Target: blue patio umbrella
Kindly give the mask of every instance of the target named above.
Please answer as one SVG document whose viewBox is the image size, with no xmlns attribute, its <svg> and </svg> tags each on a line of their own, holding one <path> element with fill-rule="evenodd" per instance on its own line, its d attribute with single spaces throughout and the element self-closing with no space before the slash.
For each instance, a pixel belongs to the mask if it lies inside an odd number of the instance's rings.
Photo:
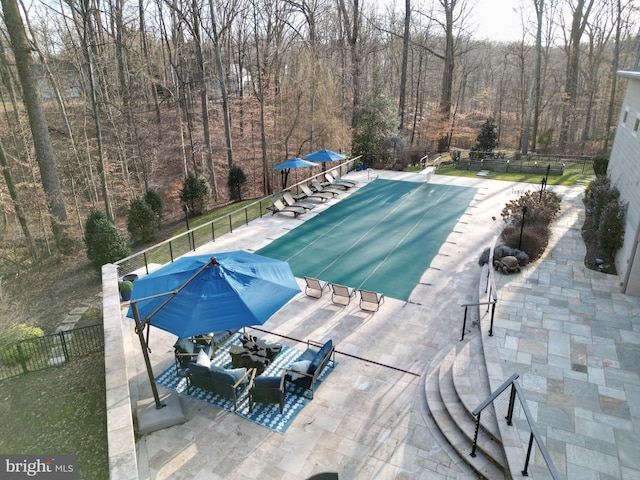
<svg viewBox="0 0 640 480">
<path fill-rule="evenodd" d="M 234 329 L 255 325 L 261 325 L 300 291 L 299 287 L 287 262 L 242 251 L 229 252 L 183 257 L 150 274 L 135 281 L 131 302 L 136 306 L 141 321 L 182 337 L 193 336 L 214 331 Z M 133 317 L 132 306 L 127 315 Z"/>
<path fill-rule="evenodd" d="M 287 161 L 273 167 L 273 170 L 280 170 L 282 174 L 282 189 L 286 188 L 287 180 L 289 174 L 291 169 L 303 168 L 319 166 L 316 163 L 296 157 L 293 158 L 288 160 Z"/>
<path fill-rule="evenodd" d="M 304 159 L 316 162 L 331 162 L 346 159 L 345 155 L 327 149 L 324 149 L 305 155 Z"/>
<path fill-rule="evenodd" d="M 241 251 L 182 257 L 170 264 L 136 281 L 131 300 L 128 316 L 134 318 L 157 410 L 164 406 L 161 402 L 148 353 L 148 342 L 149 326 L 153 325 L 181 337 L 191 336 L 221 330 L 235 329 L 263 323 L 300 291 L 288 264 L 282 261 Z M 148 331 L 146 340 L 144 333 L 145 327 Z"/>
</svg>

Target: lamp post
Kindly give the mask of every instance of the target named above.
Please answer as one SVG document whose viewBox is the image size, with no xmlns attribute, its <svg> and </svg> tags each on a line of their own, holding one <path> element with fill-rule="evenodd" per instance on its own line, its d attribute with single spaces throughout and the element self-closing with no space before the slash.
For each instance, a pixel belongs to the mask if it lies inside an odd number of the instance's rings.
<svg viewBox="0 0 640 480">
<path fill-rule="evenodd" d="M 523 233 L 523 229 L 525 221 L 525 217 L 527 210 L 527 206 L 523 206 L 522 211 L 522 217 L 520 233 L 518 248 L 518 250 L 521 250 L 521 246 Z"/>
<path fill-rule="evenodd" d="M 541 182 L 540 199 L 539 199 L 541 203 L 542 200 L 543 192 L 545 189 L 547 180 L 545 179 L 547 178 L 542 178 Z"/>
</svg>

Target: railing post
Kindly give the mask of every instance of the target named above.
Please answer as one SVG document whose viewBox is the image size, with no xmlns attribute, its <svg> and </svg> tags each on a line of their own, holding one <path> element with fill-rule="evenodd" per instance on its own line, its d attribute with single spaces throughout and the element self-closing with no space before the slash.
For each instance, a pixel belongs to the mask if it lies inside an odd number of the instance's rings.
<svg viewBox="0 0 640 480">
<path fill-rule="evenodd" d="M 16 345 L 19 361 L 22 367 L 23 371 L 23 373 L 27 373 L 28 372 L 28 368 L 26 363 L 26 359 L 24 357 L 23 352 L 22 354 L 21 342 L 17 342 Z"/>
<path fill-rule="evenodd" d="M 474 438 L 473 442 L 472 449 L 470 456 L 475 458 L 476 456 L 476 449 L 479 430 L 480 424 L 481 410 L 477 415 L 475 427 Z"/>
<path fill-rule="evenodd" d="M 530 459 L 532 448 L 534 436 L 532 432 L 530 435 L 527 451 L 524 468 L 521 472 L 523 476 L 528 476 L 528 467 Z"/>
<path fill-rule="evenodd" d="M 494 322 L 495 306 L 496 305 L 495 302 L 492 304 L 491 311 L 491 316 L 490 325 L 489 336 L 493 336 L 493 326 Z"/>
<path fill-rule="evenodd" d="M 69 362 L 70 358 L 65 338 L 65 333 L 66 332 L 63 331 L 59 332 L 60 341 L 63 353 L 65 360 L 65 362 Z"/>
<path fill-rule="evenodd" d="M 144 263 L 147 275 L 149 273 L 148 262 L 146 251 L 143 256 L 144 260 Z"/>
<path fill-rule="evenodd" d="M 215 241 L 215 228 L 214 226 L 215 222 L 212 222 L 211 225 L 212 241 Z"/>
<path fill-rule="evenodd" d="M 172 242 L 169 242 L 169 249 L 171 261 L 173 262 L 174 259 L 173 256 Z"/>
<path fill-rule="evenodd" d="M 464 338 L 466 327 L 467 314 L 468 306 L 465 306 L 464 316 L 463 321 L 462 333 L 460 341 L 462 341 Z"/>
<path fill-rule="evenodd" d="M 512 383 L 511 389 L 507 416 L 505 417 L 507 421 L 507 425 L 511 426 L 512 424 L 512 419 L 515 401 L 516 391 L 514 386 Z"/>
</svg>

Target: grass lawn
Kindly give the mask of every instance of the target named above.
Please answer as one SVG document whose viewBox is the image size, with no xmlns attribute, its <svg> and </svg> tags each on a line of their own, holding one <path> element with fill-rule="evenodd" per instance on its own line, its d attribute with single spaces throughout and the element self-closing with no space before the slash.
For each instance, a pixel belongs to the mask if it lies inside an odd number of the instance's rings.
<svg viewBox="0 0 640 480">
<path fill-rule="evenodd" d="M 79 479 L 96 480 L 109 478 L 108 447 L 107 443 L 104 353 L 98 352 L 75 360 L 65 365 L 4 380 L 0 385 L 0 423 L 3 433 L 0 437 L 0 452 L 4 454 L 78 454 Z"/>
<path fill-rule="evenodd" d="M 528 183 L 540 185 L 543 176 L 536 174 L 508 173 L 489 171 L 488 175 L 480 177 L 489 179 L 516 182 Z M 548 185 L 572 186 L 582 182 L 588 181 L 595 176 L 579 173 L 570 173 L 559 176 L 548 176 Z M 451 165 L 441 165 L 436 172 L 439 175 L 447 175 L 474 178 L 478 177 L 477 171 L 461 170 L 456 169 Z M 421 167 L 410 167 L 406 171 L 420 171 Z"/>
</svg>

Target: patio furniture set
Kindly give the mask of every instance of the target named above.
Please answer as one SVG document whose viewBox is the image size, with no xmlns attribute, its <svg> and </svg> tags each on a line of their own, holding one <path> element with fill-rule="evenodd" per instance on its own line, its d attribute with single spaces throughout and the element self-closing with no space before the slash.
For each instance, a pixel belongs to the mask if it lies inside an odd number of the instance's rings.
<svg viewBox="0 0 640 480">
<path fill-rule="evenodd" d="M 233 368 L 224 368 L 210 364 L 216 348 L 237 331 L 226 331 L 210 334 L 205 337 L 179 338 L 174 347 L 177 374 L 186 378 L 188 395 L 194 387 L 232 400 L 235 411 L 245 392 L 249 402 L 249 411 L 252 413 L 255 403 L 279 403 L 280 413 L 283 414 L 288 382 L 303 389 L 304 395 L 313 400 L 315 386 L 320 374 L 330 360 L 334 360 L 335 351 L 332 340 L 328 340 L 324 345 L 314 344 L 308 341 L 306 350 L 277 376 L 260 376 L 282 349 L 281 345 L 243 334 L 241 338 L 241 345 L 230 345 L 229 352 Z"/>
</svg>

